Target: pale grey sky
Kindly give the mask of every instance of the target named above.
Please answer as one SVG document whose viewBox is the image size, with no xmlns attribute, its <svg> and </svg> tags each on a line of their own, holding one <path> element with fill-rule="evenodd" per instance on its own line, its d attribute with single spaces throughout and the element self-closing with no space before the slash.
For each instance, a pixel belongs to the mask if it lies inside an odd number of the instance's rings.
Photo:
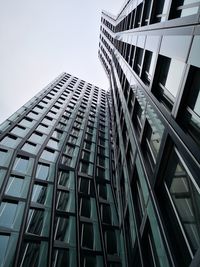
<svg viewBox="0 0 200 267">
<path fill-rule="evenodd" d="M 103 88 L 108 88 L 108 81 L 100 62 L 98 58 L 98 47 L 100 27 L 101 10 L 105 9 L 116 16 L 125 0 L 21 0 L 0 0 L 0 124 L 58 75 L 64 71 L 74 75 Z"/>
</svg>

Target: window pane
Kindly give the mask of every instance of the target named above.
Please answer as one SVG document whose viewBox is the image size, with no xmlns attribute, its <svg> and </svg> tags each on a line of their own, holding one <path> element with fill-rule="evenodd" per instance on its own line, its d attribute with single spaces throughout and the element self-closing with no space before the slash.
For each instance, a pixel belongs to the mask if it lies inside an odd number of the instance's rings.
<svg viewBox="0 0 200 267">
<path fill-rule="evenodd" d="M 9 153 L 8 150 L 2 149 L 0 149 L 0 166 L 3 166 L 8 165 L 6 163 L 8 159 L 9 154 L 7 153 Z"/>
<path fill-rule="evenodd" d="M 51 149 L 46 148 L 42 153 L 41 158 L 49 161 L 55 161 L 58 154 L 59 153 Z"/>
<path fill-rule="evenodd" d="M 23 242 L 20 255 L 20 267 L 34 266 L 41 267 L 46 267 L 47 265 L 47 261 L 48 243 L 46 242 L 40 242 L 36 243 L 30 242 Z"/>
<path fill-rule="evenodd" d="M 5 145 L 5 146 L 13 148 L 17 146 L 21 140 L 20 138 L 10 135 L 5 136 L 3 139 L 2 139 L 0 143 L 3 145 Z"/>
<path fill-rule="evenodd" d="M 49 172 L 50 166 L 46 164 L 40 163 L 39 163 L 37 168 L 36 177 L 37 179 L 46 180 L 47 180 L 48 176 L 49 176 Z"/>
<path fill-rule="evenodd" d="M 18 176 L 14 176 L 12 175 L 9 179 L 6 189 L 5 193 L 8 195 L 18 197 L 26 197 L 27 195 L 28 190 L 29 186 L 29 179 L 22 177 Z"/>
<path fill-rule="evenodd" d="M 9 227 L 7 228 L 12 228 L 15 218 L 17 211 L 17 204 L 13 203 L 6 202 L 2 202 L 0 206 L 0 226 Z"/>
<path fill-rule="evenodd" d="M 0 256 L 0 266 L 4 266 L 3 265 L 6 254 L 9 241 L 10 237 L 11 236 L 5 235 L 0 235 L 0 253 L 1 251 Z"/>
<path fill-rule="evenodd" d="M 18 156 L 15 161 L 13 168 L 14 171 L 17 171 L 22 173 L 26 173 L 28 171 L 29 159 L 25 157 L 19 156 Z"/>
<path fill-rule="evenodd" d="M 171 157 L 168 164 L 166 180 L 166 186 L 168 190 L 173 202 L 186 235 L 189 243 L 194 254 L 200 246 L 200 234 L 199 230 L 200 216 L 200 191 L 193 182 L 193 178 L 187 173 L 186 169 L 176 153 L 174 151 Z"/>
</svg>

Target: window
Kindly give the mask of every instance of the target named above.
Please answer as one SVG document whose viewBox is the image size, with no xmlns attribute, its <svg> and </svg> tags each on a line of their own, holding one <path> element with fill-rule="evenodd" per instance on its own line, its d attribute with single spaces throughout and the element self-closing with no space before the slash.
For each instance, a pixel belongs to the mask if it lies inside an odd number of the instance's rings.
<svg viewBox="0 0 200 267">
<path fill-rule="evenodd" d="M 26 197 L 27 195 L 28 190 L 29 186 L 29 181 L 22 176 L 12 175 L 11 175 L 8 181 L 8 182 L 5 193 L 7 195 L 17 197 Z"/>
<path fill-rule="evenodd" d="M 30 153 L 35 154 L 37 153 L 39 148 L 37 147 L 39 146 L 31 142 L 26 142 L 22 147 L 21 149 Z"/>
<path fill-rule="evenodd" d="M 34 131 L 36 132 L 32 132 L 34 133 L 30 136 L 28 140 L 34 142 L 34 143 L 43 144 L 44 140 L 46 139 L 46 135 L 43 134 L 39 132 Z"/>
<path fill-rule="evenodd" d="M 32 119 L 33 119 L 37 120 L 40 116 L 41 114 L 38 113 L 34 111 L 30 111 L 32 112 L 29 112 L 27 116 Z"/>
<path fill-rule="evenodd" d="M 90 160 L 90 152 L 86 151 L 83 150 L 82 152 L 81 159 L 88 161 Z"/>
<path fill-rule="evenodd" d="M 71 173 L 68 171 L 59 171 L 58 183 L 59 185 L 67 188 L 68 189 L 74 189 L 74 179 L 72 173 Z"/>
<path fill-rule="evenodd" d="M 90 150 L 91 148 L 92 143 L 87 141 L 84 141 L 84 146 L 83 144 L 84 148 L 85 149 Z"/>
<path fill-rule="evenodd" d="M 27 225 L 26 232 L 29 233 L 40 236 L 47 236 L 49 235 L 50 219 L 50 212 L 47 210 L 30 208 L 28 215 L 27 221 Z"/>
<path fill-rule="evenodd" d="M 12 133 L 21 137 L 25 137 L 25 136 L 27 133 L 29 129 L 28 129 L 25 127 L 18 125 L 19 126 L 15 126 L 11 131 L 11 133 Z"/>
<path fill-rule="evenodd" d="M 75 217 L 71 216 L 67 217 L 69 218 L 60 217 L 56 217 L 55 226 L 55 240 L 61 241 L 65 243 L 70 244 L 71 246 L 75 245 L 76 239 L 76 228 Z"/>
<path fill-rule="evenodd" d="M 150 1 L 145 1 L 144 6 L 142 21 L 142 26 L 148 25 L 150 21 L 150 14 L 151 10 L 152 0 L 148 0 Z"/>
<path fill-rule="evenodd" d="M 141 48 L 137 47 L 136 50 L 134 64 L 133 68 L 135 72 L 139 75 L 140 75 L 142 63 L 143 55 L 144 50 Z"/>
<path fill-rule="evenodd" d="M 185 128 L 199 146 L 200 146 L 200 69 L 195 67 L 191 67 L 190 70 L 186 84 L 186 96 L 185 96 L 187 103 L 187 108 L 186 112 L 187 118 L 185 122 L 182 118 L 182 111 L 179 116 L 180 118 L 179 119 L 182 124 L 184 124 Z"/>
<path fill-rule="evenodd" d="M 67 166 L 71 166 L 72 162 L 72 157 L 64 155 L 62 157 L 62 162 L 61 160 L 62 164 L 63 164 Z"/>
<path fill-rule="evenodd" d="M 93 244 L 94 240 L 93 242 L 94 237 L 93 226 L 92 224 L 85 223 L 84 225 L 82 222 L 81 233 L 81 243 L 82 247 L 89 248 L 89 249 L 93 249 Z"/>
<path fill-rule="evenodd" d="M 9 156 L 9 154 L 8 150 L 2 149 L 0 147 L 0 166 L 8 165 L 6 164 Z"/>
<path fill-rule="evenodd" d="M 27 266 L 36 266 L 40 267 L 47 266 L 47 262 L 48 256 L 47 257 L 48 247 L 48 243 L 43 241 L 33 242 L 24 241 L 22 244 L 22 247 L 20 253 L 20 258 L 19 265 L 24 267 Z"/>
<path fill-rule="evenodd" d="M 154 168 L 156 163 L 156 160 L 159 150 L 162 137 L 162 131 L 159 131 L 162 129 L 160 129 L 154 125 L 150 125 L 148 121 L 146 121 L 146 123 L 143 137 L 142 144 L 143 142 L 142 147 L 144 155 L 148 162 L 152 171 L 153 171 Z"/>
<path fill-rule="evenodd" d="M 81 160 L 79 167 L 79 171 L 84 173 L 88 173 L 89 165 L 90 164 L 82 161 Z"/>
<path fill-rule="evenodd" d="M 73 155 L 75 148 L 75 147 L 70 145 L 66 145 L 64 152 L 65 154 L 69 156 L 73 156 Z"/>
<path fill-rule="evenodd" d="M 144 83 L 148 85 L 150 84 L 152 77 L 154 64 L 155 62 L 155 54 L 153 54 L 153 52 L 146 50 L 145 53 L 144 61 L 142 71 L 142 75 L 141 77 Z"/>
<path fill-rule="evenodd" d="M 54 133 L 53 131 L 52 137 L 53 137 L 60 140 L 61 139 L 63 135 L 63 131 L 58 130 L 54 130 Z"/>
<path fill-rule="evenodd" d="M 185 67 L 185 63 L 175 59 L 171 59 L 167 57 L 163 56 L 160 55 L 158 61 L 156 69 L 157 78 L 155 79 L 155 83 L 153 87 L 154 88 L 154 92 L 153 92 L 158 99 L 167 109 L 172 110 L 173 105 L 178 92 L 183 74 Z"/>
<path fill-rule="evenodd" d="M 172 4 L 170 14 L 170 19 L 178 18 L 180 17 L 184 17 L 192 15 L 197 14 L 199 9 L 200 3 L 200 1 L 198 0 L 175 0 L 177 1 L 172 1 Z"/>
<path fill-rule="evenodd" d="M 45 185 L 34 184 L 31 198 L 31 201 L 37 203 L 41 204 L 45 204 L 46 199 L 47 195 L 47 186 Z"/>
<path fill-rule="evenodd" d="M 199 229 L 200 217 L 200 190 L 197 184 L 187 168 L 181 157 L 175 147 L 167 162 L 167 168 L 165 174 L 165 178 L 163 188 L 164 192 L 166 195 L 165 202 L 163 203 L 165 210 L 166 226 L 170 232 L 170 237 L 173 237 L 172 243 L 176 252 L 178 262 L 180 266 L 188 266 L 195 253 L 198 249 L 200 245 L 200 233 Z M 181 248 L 177 245 L 182 243 Z"/>
<path fill-rule="evenodd" d="M 110 205 L 105 204 L 101 204 L 101 214 L 103 223 L 110 224 L 112 224 L 112 218 L 111 209 Z"/>
<path fill-rule="evenodd" d="M 103 267 L 104 265 L 103 261 L 103 257 L 101 256 L 99 256 L 85 255 L 81 257 L 81 259 L 82 267 L 92 267 L 96 266 L 99 267 Z"/>
<path fill-rule="evenodd" d="M 69 253 L 69 250 L 58 248 L 59 249 L 54 249 L 53 258 L 53 262 L 52 266 L 55 267 L 70 266 L 72 261 L 71 261 Z M 73 263 L 76 267 L 75 261 L 73 261 Z"/>
<path fill-rule="evenodd" d="M 155 241 L 154 241 L 150 226 L 149 227 L 149 223 L 148 222 L 142 238 L 142 246 L 143 258 L 145 266 L 154 267 L 154 266 L 158 266 L 160 265 L 158 255 L 156 250 Z"/>
<path fill-rule="evenodd" d="M 29 118 L 25 118 L 21 120 L 19 124 L 20 125 L 25 127 L 32 128 L 33 126 L 36 122 L 35 120 Z"/>
<path fill-rule="evenodd" d="M 105 184 L 98 184 L 98 191 L 99 197 L 105 200 L 107 200 L 107 185 Z"/>
<path fill-rule="evenodd" d="M 59 148 L 59 140 L 53 139 L 55 138 L 50 138 L 47 144 L 47 146 L 58 150 Z"/>
<path fill-rule="evenodd" d="M 91 214 L 91 205 L 90 198 L 81 198 L 80 201 L 80 215 L 85 217 L 90 218 Z"/>
<path fill-rule="evenodd" d="M 0 206 L 0 226 L 10 228 L 12 228 L 16 217 L 17 211 L 17 203 L 2 202 Z"/>
<path fill-rule="evenodd" d="M 151 22 L 154 23 L 165 21 L 169 5 L 170 1 L 168 0 L 162 0 L 158 1 L 154 1 L 154 5 L 152 11 L 153 9 L 152 15 Z"/>
<path fill-rule="evenodd" d="M 0 265 L 3 266 L 5 262 L 4 261 L 7 253 L 8 243 L 9 245 L 10 236 L 8 235 L 2 235 L 1 233 L 0 238 L 0 252 L 1 250 L 0 257 Z"/>
<path fill-rule="evenodd" d="M 48 134 L 50 132 L 51 128 L 51 127 L 52 126 L 41 123 L 37 128 L 36 130 L 40 131 L 38 132 L 47 133 Z"/>
<path fill-rule="evenodd" d="M 21 156 L 17 156 L 14 163 L 13 170 L 21 173 L 27 173 L 28 169 L 29 162 L 29 158 Z"/>
<path fill-rule="evenodd" d="M 47 180 L 48 176 L 49 176 L 49 172 L 50 166 L 48 164 L 38 163 L 36 174 L 36 178 L 42 180 Z"/>
<path fill-rule="evenodd" d="M 41 158 L 46 160 L 49 161 L 55 161 L 58 154 L 59 153 L 54 150 L 47 148 L 46 147 L 42 153 Z"/>
<path fill-rule="evenodd" d="M 62 191 L 58 190 L 60 191 L 57 191 L 57 200 L 56 209 L 64 212 L 74 212 L 75 210 L 75 200 L 73 191 L 68 192 Z"/>
<path fill-rule="evenodd" d="M 3 145 L 7 146 L 8 147 L 15 148 L 19 143 L 21 139 L 15 136 L 11 135 L 6 135 L 1 141 L 0 143 Z"/>
<path fill-rule="evenodd" d="M 107 253 L 110 254 L 117 254 L 117 243 L 116 234 L 114 230 L 107 230 L 105 233 L 105 238 Z"/>
</svg>

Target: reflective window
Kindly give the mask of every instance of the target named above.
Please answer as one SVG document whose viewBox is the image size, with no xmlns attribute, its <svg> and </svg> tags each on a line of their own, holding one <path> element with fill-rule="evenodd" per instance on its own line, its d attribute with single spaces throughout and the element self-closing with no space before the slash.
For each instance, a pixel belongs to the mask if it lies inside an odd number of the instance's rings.
<svg viewBox="0 0 200 267">
<path fill-rule="evenodd" d="M 29 179 L 25 179 L 24 177 L 19 176 L 11 175 L 8 182 L 5 193 L 7 195 L 18 197 L 26 197 L 27 195 L 28 190 L 29 186 Z"/>
<path fill-rule="evenodd" d="M 190 264 L 191 258 L 199 248 L 200 244 L 200 233 L 199 229 L 200 217 L 200 190 L 186 166 L 176 149 L 174 149 L 171 154 L 167 163 L 167 167 L 165 175 L 164 189 L 169 200 L 164 202 L 165 206 L 165 212 L 167 216 L 167 220 L 166 225 L 170 232 L 170 236 L 174 238 L 172 240 L 174 243 L 178 261 L 182 262 L 183 257 L 186 264 Z M 180 242 L 180 238 L 182 238 L 182 245 L 180 249 L 178 245 Z M 178 221 L 175 221 L 176 216 Z M 193 254 L 191 256 L 191 250 Z"/>
<path fill-rule="evenodd" d="M 29 138 L 28 140 L 33 142 L 36 143 L 42 144 L 46 138 L 46 135 L 43 134 L 39 132 L 34 131 L 36 132 L 33 132 L 33 133 Z"/>
<path fill-rule="evenodd" d="M 49 210 L 37 209 L 30 208 L 28 215 L 27 222 L 27 226 L 26 231 L 29 233 L 41 236 L 47 236 L 49 235 L 50 221 L 50 212 Z"/>
<path fill-rule="evenodd" d="M 51 147 L 55 149 L 59 149 L 59 141 L 55 139 L 51 138 L 50 138 L 47 144 L 47 146 Z"/>
<path fill-rule="evenodd" d="M 5 146 L 13 148 L 17 146 L 19 143 L 21 139 L 12 135 L 8 135 L 6 136 L 2 139 L 0 143 L 3 145 L 5 145 Z"/>
<path fill-rule="evenodd" d="M 57 152 L 54 150 L 47 148 L 46 147 L 42 153 L 41 158 L 44 159 L 48 161 L 55 161 L 57 156 L 58 156 L 58 152 Z"/>
<path fill-rule="evenodd" d="M 1 250 L 0 257 L 0 266 L 4 266 L 4 262 L 7 251 L 9 241 L 10 237 L 9 235 L 0 235 L 0 252 Z"/>
<path fill-rule="evenodd" d="M 17 203 L 2 202 L 0 206 L 0 226 L 11 228 L 12 228 L 14 223 L 17 212 Z"/>
<path fill-rule="evenodd" d="M 32 194 L 31 201 L 34 202 L 41 204 L 45 204 L 46 199 L 47 195 L 47 188 L 46 184 L 45 186 L 43 185 L 35 184 L 33 188 Z"/>
<path fill-rule="evenodd" d="M 9 154 L 8 150 L 2 149 L 0 149 L 0 165 L 3 166 L 5 165 L 9 156 L 9 155 L 8 152 Z"/>
<path fill-rule="evenodd" d="M 186 98 L 187 104 L 187 109 L 186 113 L 187 115 L 187 119 L 185 123 L 185 127 L 188 132 L 200 147 L 200 70 L 199 68 L 191 67 L 186 85 L 187 94 Z M 180 114 L 180 122 L 183 123 L 182 118 L 182 114 Z"/>
<path fill-rule="evenodd" d="M 28 169 L 29 162 L 29 158 L 21 156 L 17 156 L 14 163 L 13 170 L 19 172 L 23 173 L 27 173 Z"/>
<path fill-rule="evenodd" d="M 116 234 L 114 230 L 107 230 L 105 233 L 105 238 L 107 253 L 110 254 L 117 254 L 117 241 Z"/>
<path fill-rule="evenodd" d="M 141 77 L 144 83 L 148 85 L 149 85 L 152 79 L 154 63 L 155 63 L 155 53 L 154 53 L 150 51 L 146 50 L 145 53 L 144 61 L 142 71 L 142 75 Z"/>
<path fill-rule="evenodd" d="M 75 210 L 75 200 L 73 191 L 67 192 L 62 191 L 58 191 L 57 194 L 57 204 L 56 206 L 57 210 L 58 210 L 66 212 L 74 212 Z"/>
<path fill-rule="evenodd" d="M 93 249 L 94 235 L 93 226 L 92 224 L 84 223 L 86 224 L 82 224 L 81 241 L 81 245 L 84 247 L 91 249 Z"/>
<path fill-rule="evenodd" d="M 25 118 L 23 119 L 21 120 L 23 121 L 20 121 L 19 125 L 30 128 L 34 127 L 32 126 L 37 122 L 34 120 L 29 118 Z"/>
<path fill-rule="evenodd" d="M 48 164 L 38 163 L 38 165 L 36 173 L 36 178 L 39 179 L 43 180 L 47 180 L 48 176 L 49 176 L 49 172 L 50 166 Z"/>
<path fill-rule="evenodd" d="M 47 266 L 47 262 L 48 256 L 47 258 L 48 248 L 48 243 L 39 241 L 37 243 L 31 242 L 26 242 L 26 241 L 22 243 L 22 245 L 20 253 L 20 267 L 34 266 L 41 267 L 45 267 Z"/>
<path fill-rule="evenodd" d="M 48 125 L 42 123 L 40 124 L 39 125 L 36 129 L 37 130 L 40 132 L 45 133 L 49 134 L 48 133 L 50 132 L 51 128 L 51 127 L 52 126 Z"/>
<path fill-rule="evenodd" d="M 68 189 L 74 189 L 74 178 L 73 173 L 72 173 L 68 171 L 60 171 L 59 174 L 58 180 L 58 184 L 67 188 Z"/>
<path fill-rule="evenodd" d="M 76 235 L 76 228 L 75 217 L 71 216 L 67 217 L 69 218 L 61 217 L 56 217 L 55 224 L 55 240 L 58 240 L 71 245 L 75 245 L 76 243 L 76 239 L 75 241 Z"/>
<path fill-rule="evenodd" d="M 163 103 L 170 111 L 172 108 L 179 89 L 180 84 L 183 74 L 185 67 L 185 63 L 175 59 L 171 59 L 167 57 L 163 56 L 159 56 L 159 59 L 157 65 L 156 71 L 156 75 L 159 75 L 154 79 L 157 80 L 156 85 L 154 84 L 153 89 L 154 87 L 154 93 L 157 97 L 160 102 Z"/>
<path fill-rule="evenodd" d="M 172 5 L 170 13 L 170 17 L 171 19 L 180 17 L 184 17 L 192 15 L 197 14 L 198 10 L 199 10 L 200 2 L 199 0 L 176 0 L 172 1 Z"/>
<path fill-rule="evenodd" d="M 19 125 L 17 126 L 15 126 L 11 131 L 11 133 L 15 134 L 21 137 L 25 137 L 25 136 L 27 133 L 29 129 L 25 128 L 27 127 L 23 127 Z"/>
<path fill-rule="evenodd" d="M 38 149 L 38 145 L 31 142 L 26 142 L 22 147 L 21 149 L 30 153 L 35 154 L 37 153 L 39 148 Z"/>
</svg>

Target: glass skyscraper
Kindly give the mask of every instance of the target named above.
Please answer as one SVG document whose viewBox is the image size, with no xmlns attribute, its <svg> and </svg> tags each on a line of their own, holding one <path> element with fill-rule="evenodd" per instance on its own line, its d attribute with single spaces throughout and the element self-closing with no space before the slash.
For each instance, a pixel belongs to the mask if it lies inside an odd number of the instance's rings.
<svg viewBox="0 0 200 267">
<path fill-rule="evenodd" d="M 0 266 L 39 266 L 43 267 L 48 266 L 115 266 L 122 261 L 124 254 L 120 234 L 115 195 L 116 187 L 115 177 L 113 173 L 114 163 L 112 159 L 113 152 L 110 96 L 107 92 L 69 74 L 64 73 L 32 99 L 1 125 L 0 144 L 0 181 L 1 189 L 0 220 Z"/>
<path fill-rule="evenodd" d="M 130 0 L 125 3 L 116 17 L 104 11 L 102 12 L 99 48 L 99 57 L 110 80 L 111 93 L 115 173 L 117 180 L 117 193 L 120 228 L 125 242 L 125 250 L 126 266 L 181 266 L 200 266 L 200 143 L 200 27 L 199 23 L 200 11 L 200 1 L 154 0 L 142 1 Z"/>
</svg>

